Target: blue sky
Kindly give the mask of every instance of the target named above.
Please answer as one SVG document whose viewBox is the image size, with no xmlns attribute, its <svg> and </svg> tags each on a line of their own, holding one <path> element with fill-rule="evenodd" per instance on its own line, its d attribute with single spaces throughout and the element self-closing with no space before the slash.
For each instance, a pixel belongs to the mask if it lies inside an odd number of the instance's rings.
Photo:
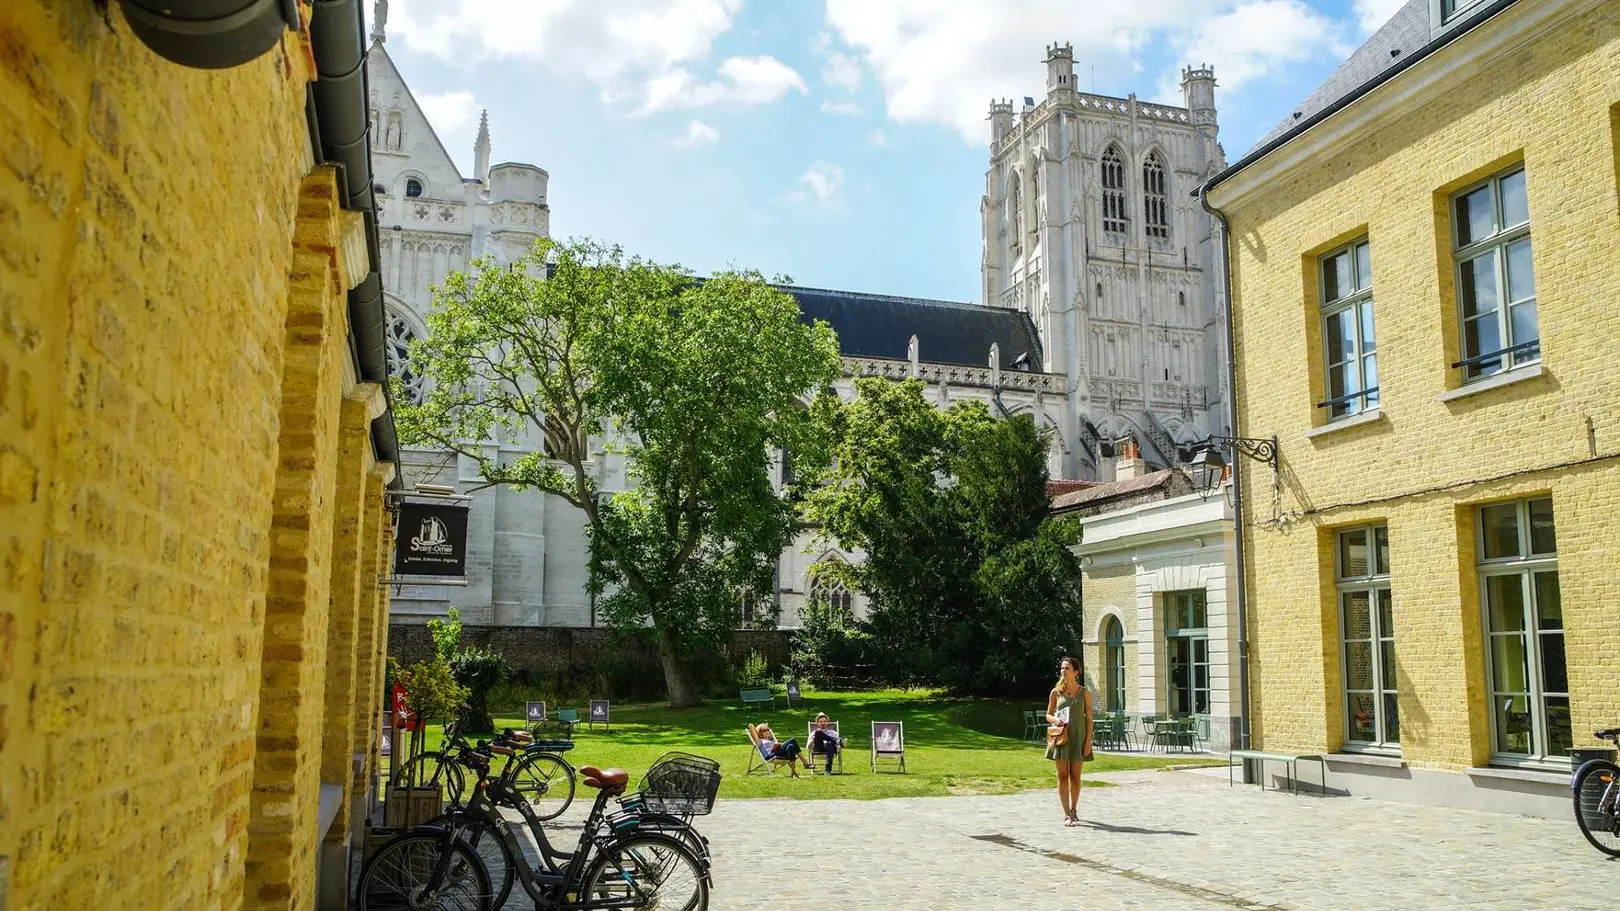
<svg viewBox="0 0 1620 911">
<path fill-rule="evenodd" d="M 588 235 L 704 273 L 736 264 L 812 286 L 972 301 L 979 289 L 979 205 L 987 162 L 989 98 L 1043 94 L 1045 44 L 1072 41 L 1082 89 L 1180 104 L 1175 75 L 1183 64 L 1208 62 L 1216 68 L 1222 141 L 1230 161 L 1240 156 L 1401 4 L 1401 0 L 391 0 L 387 22 L 387 48 L 464 173 L 469 171 L 479 110 L 489 110 L 494 160 L 533 162 L 549 171 L 554 236 Z"/>
</svg>

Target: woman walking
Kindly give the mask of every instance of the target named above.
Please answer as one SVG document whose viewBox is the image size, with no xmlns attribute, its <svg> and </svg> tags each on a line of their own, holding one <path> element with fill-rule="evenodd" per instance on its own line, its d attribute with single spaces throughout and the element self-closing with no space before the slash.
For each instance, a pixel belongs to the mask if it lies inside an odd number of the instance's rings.
<svg viewBox="0 0 1620 911">
<path fill-rule="evenodd" d="M 1049 725 L 1065 727 L 1066 737 L 1062 745 L 1049 745 L 1045 757 L 1056 762 L 1058 792 L 1064 813 L 1066 827 L 1078 824 L 1077 803 L 1081 786 L 1082 763 L 1091 758 L 1092 711 L 1091 698 L 1081 679 L 1081 667 L 1077 658 L 1062 656 L 1059 666 L 1059 679 L 1049 695 L 1046 717 Z"/>
</svg>

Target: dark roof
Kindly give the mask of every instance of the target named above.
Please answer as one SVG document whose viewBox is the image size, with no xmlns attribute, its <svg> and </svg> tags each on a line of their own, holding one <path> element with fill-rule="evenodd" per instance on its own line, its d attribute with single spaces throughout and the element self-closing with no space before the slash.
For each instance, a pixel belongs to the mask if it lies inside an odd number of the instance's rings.
<svg viewBox="0 0 1620 911">
<path fill-rule="evenodd" d="M 1097 506 L 1112 501 L 1162 488 L 1166 489 L 1168 495 L 1173 495 L 1185 486 L 1186 474 L 1177 469 L 1163 469 L 1142 476 L 1100 484 L 1083 489 L 1062 494 L 1051 499 L 1050 507 L 1055 513 Z"/>
<path fill-rule="evenodd" d="M 1031 370 L 1040 370 L 1042 359 L 1036 328 L 1026 312 L 970 304 L 782 285 L 782 289 L 797 298 L 804 321 L 823 320 L 836 331 L 843 356 L 907 360 L 910 337 L 917 336 L 920 362 L 969 366 L 988 366 L 991 344 L 999 344 L 1001 368 L 1010 369 L 1017 356 L 1028 352 Z"/>
<path fill-rule="evenodd" d="M 1297 105 L 1292 113 L 1267 134 L 1259 139 L 1251 151 L 1283 135 L 1295 126 L 1344 97 L 1408 55 L 1425 46 L 1430 40 L 1430 13 L 1429 0 L 1409 0 L 1404 5 L 1313 92 Z"/>
</svg>

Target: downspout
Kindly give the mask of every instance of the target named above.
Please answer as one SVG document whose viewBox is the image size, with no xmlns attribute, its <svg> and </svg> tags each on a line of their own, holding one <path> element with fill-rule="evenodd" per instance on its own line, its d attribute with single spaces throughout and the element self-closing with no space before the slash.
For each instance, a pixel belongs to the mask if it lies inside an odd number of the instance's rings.
<svg viewBox="0 0 1620 911">
<path fill-rule="evenodd" d="M 1234 510 L 1235 556 L 1237 567 L 1236 591 L 1239 668 L 1239 702 L 1238 749 L 1250 748 L 1249 652 L 1243 496 L 1240 486 L 1243 458 L 1233 458 L 1231 462 Z M 1236 403 L 1235 329 L 1230 260 L 1230 226 L 1226 215 L 1208 202 L 1207 183 L 1199 187 L 1196 195 L 1201 206 L 1219 223 L 1221 236 L 1221 272 L 1225 305 L 1225 340 L 1228 380 L 1228 410 L 1232 437 L 1240 436 Z M 1248 766 L 1245 762 L 1245 780 L 1249 779 Z"/>
</svg>

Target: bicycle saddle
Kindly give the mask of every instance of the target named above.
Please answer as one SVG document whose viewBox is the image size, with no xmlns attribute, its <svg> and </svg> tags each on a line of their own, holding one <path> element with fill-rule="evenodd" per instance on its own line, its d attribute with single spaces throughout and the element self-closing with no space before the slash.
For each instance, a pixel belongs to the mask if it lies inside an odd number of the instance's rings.
<svg viewBox="0 0 1620 911">
<path fill-rule="evenodd" d="M 591 766 L 582 766 L 578 770 L 586 786 L 602 790 L 611 796 L 623 793 L 628 781 L 628 774 L 626 770 L 618 768 L 604 770 Z"/>
</svg>

